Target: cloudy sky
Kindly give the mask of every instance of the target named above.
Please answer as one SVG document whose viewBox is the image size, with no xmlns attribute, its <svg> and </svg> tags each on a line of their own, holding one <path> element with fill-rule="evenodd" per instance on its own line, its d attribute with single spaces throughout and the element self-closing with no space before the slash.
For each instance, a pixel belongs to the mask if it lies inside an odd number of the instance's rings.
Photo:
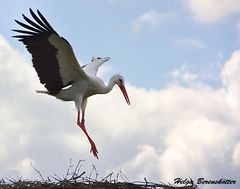
<svg viewBox="0 0 240 189">
<path fill-rule="evenodd" d="M 72 1 L 22 0 L 21 4 L 16 0 L 1 3 L 0 20 L 0 131 L 0 177 L 10 177 L 38 178 L 37 174 L 30 165 L 30 159 L 44 176 L 57 174 L 61 176 L 65 174 L 71 157 L 74 164 L 79 160 L 86 160 L 82 170 L 91 170 L 93 163 L 102 177 L 112 172 L 116 173 L 120 170 L 131 180 L 141 180 L 145 177 L 149 180 L 173 183 L 174 178 L 179 177 L 196 179 L 202 177 L 209 179 L 235 179 L 238 183 L 227 188 L 240 188 L 240 182 L 240 0 L 178 0 L 174 1 L 154 0 L 106 0 Z M 19 28 L 13 19 L 23 20 L 20 15 L 23 13 L 28 16 L 30 6 L 33 10 L 40 9 L 58 33 L 66 38 L 72 45 L 80 63 L 84 64 L 90 61 L 92 56 L 108 56 L 112 58 L 98 73 L 107 82 L 113 73 L 120 73 L 125 76 L 126 85 L 132 105 L 128 106 L 117 87 L 108 95 L 91 97 L 88 102 L 86 120 L 86 125 L 99 150 L 99 160 L 95 159 L 89 152 L 90 147 L 86 138 L 82 132 L 76 125 L 76 111 L 73 103 L 63 103 L 53 98 L 35 93 L 35 89 L 43 89 L 31 64 L 31 57 L 22 44 L 12 37 L 13 33 L 9 30 Z M 201 185 L 200 188 L 216 188 L 216 186 Z M 218 184 L 217 188 L 226 188 Z"/>
</svg>

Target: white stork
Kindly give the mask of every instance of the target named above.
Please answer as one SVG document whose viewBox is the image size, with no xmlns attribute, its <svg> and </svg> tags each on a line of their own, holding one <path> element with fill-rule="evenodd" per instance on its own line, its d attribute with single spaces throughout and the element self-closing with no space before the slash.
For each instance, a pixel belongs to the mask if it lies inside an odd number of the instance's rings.
<svg viewBox="0 0 240 189">
<path fill-rule="evenodd" d="M 30 8 L 30 12 L 34 20 L 31 20 L 24 15 L 22 15 L 24 19 L 28 24 L 25 24 L 19 21 L 15 20 L 22 27 L 28 30 L 12 30 L 15 32 L 19 32 L 21 35 L 12 36 L 17 38 L 26 45 L 27 50 L 31 53 L 33 65 L 37 73 L 41 83 L 42 83 L 48 91 L 37 91 L 38 93 L 42 93 L 50 95 L 64 101 L 74 101 L 77 109 L 77 124 L 83 131 L 86 135 L 91 145 L 90 153 L 92 152 L 94 156 L 98 158 L 98 151 L 95 144 L 89 135 L 85 127 L 85 119 L 84 119 L 87 102 L 88 97 L 97 94 L 105 94 L 111 91 L 114 85 L 117 84 L 120 88 L 128 104 L 131 104 L 124 85 L 124 78 L 118 74 L 113 75 L 106 86 L 100 78 L 96 76 L 99 67 L 111 58 L 107 57 L 103 58 L 93 58 L 89 64 L 81 67 L 78 62 L 75 56 L 71 46 L 67 40 L 59 36 L 58 34 L 51 26 L 38 9 L 36 15 Z M 82 112 L 81 122 L 80 120 L 80 111 Z"/>
</svg>

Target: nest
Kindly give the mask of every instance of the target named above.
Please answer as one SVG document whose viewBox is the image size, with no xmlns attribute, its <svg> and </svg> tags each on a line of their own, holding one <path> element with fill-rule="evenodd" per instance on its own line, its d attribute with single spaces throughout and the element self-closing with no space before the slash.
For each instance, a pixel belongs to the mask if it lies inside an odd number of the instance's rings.
<svg viewBox="0 0 240 189">
<path fill-rule="evenodd" d="M 33 165 L 30 160 L 31 167 L 37 172 L 41 179 L 37 181 L 26 180 L 22 180 L 22 178 L 17 179 L 11 178 L 2 178 L 0 181 L 0 189 L 195 189 L 199 188 L 195 184 L 184 186 L 176 186 L 169 184 L 148 182 L 146 178 L 142 181 L 131 182 L 120 170 L 114 179 L 113 176 L 113 172 L 108 175 L 102 179 L 98 179 L 98 174 L 94 164 L 91 172 L 89 176 L 87 176 L 85 171 L 81 172 L 81 166 L 82 168 L 81 162 L 84 160 L 80 160 L 74 169 L 70 159 L 70 166 L 68 167 L 66 175 L 62 177 L 60 177 L 57 175 L 50 176 L 45 179 L 40 172 Z M 95 178 L 92 177 L 95 175 Z"/>
</svg>

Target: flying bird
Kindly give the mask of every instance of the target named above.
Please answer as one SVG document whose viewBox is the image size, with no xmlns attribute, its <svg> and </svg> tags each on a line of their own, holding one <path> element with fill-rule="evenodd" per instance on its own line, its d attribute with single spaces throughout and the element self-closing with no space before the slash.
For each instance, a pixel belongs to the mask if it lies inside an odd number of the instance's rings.
<svg viewBox="0 0 240 189">
<path fill-rule="evenodd" d="M 26 46 L 27 50 L 31 53 L 33 66 L 37 73 L 40 81 L 47 90 L 38 90 L 37 92 L 53 96 L 63 101 L 74 101 L 77 109 L 77 124 L 85 134 L 91 146 L 90 154 L 92 152 L 94 156 L 98 158 L 98 151 L 96 145 L 87 132 L 85 125 L 85 112 L 88 97 L 97 94 L 105 94 L 111 91 L 115 84 L 119 86 L 125 98 L 126 102 L 130 105 L 130 101 L 124 84 L 124 79 L 119 73 L 112 76 L 107 85 L 97 75 L 98 68 L 104 63 L 110 60 L 110 57 L 101 58 L 101 57 L 94 58 L 87 64 L 81 67 L 76 58 L 69 42 L 58 34 L 52 27 L 38 9 L 36 14 L 30 8 L 30 13 L 33 19 L 30 19 L 23 14 L 22 13 L 23 18 L 26 22 L 25 23 L 15 20 L 17 24 L 23 27 L 23 30 L 15 29 L 11 31 L 18 32 L 18 35 L 12 36 L 17 38 Z"/>
</svg>

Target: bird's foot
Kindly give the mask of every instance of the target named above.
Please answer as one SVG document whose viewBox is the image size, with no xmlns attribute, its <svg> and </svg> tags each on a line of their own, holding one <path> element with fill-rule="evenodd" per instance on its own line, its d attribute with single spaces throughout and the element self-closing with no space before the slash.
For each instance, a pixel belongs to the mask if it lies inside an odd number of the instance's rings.
<svg viewBox="0 0 240 189">
<path fill-rule="evenodd" d="M 90 144 L 91 144 L 91 148 L 90 153 L 92 152 L 94 156 L 98 159 L 98 151 L 95 144 L 92 140 L 89 140 Z"/>
</svg>

